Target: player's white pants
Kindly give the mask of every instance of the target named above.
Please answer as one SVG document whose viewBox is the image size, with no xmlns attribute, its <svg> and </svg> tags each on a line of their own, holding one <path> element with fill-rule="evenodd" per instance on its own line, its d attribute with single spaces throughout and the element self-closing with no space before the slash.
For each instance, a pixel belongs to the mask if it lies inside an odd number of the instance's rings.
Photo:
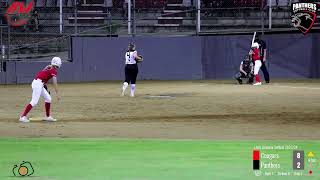
<svg viewBox="0 0 320 180">
<path fill-rule="evenodd" d="M 39 79 L 35 80 L 33 80 L 32 85 L 33 92 L 32 93 L 32 99 L 30 103 L 33 107 L 37 105 L 41 95 L 42 96 L 43 96 L 45 100 L 45 102 L 50 103 L 51 103 L 51 97 L 50 95 L 44 87 L 44 86 L 43 82 Z"/>
<path fill-rule="evenodd" d="M 254 70 L 254 75 L 257 75 L 259 72 L 260 68 L 262 65 L 262 64 L 261 60 L 257 60 L 255 61 Z"/>
</svg>

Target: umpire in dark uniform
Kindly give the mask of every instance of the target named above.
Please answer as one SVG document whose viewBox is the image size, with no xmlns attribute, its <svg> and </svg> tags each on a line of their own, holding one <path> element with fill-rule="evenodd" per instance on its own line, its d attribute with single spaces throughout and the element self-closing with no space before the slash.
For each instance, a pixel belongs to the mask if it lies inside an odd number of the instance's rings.
<svg viewBox="0 0 320 180">
<path fill-rule="evenodd" d="M 257 42 L 259 44 L 260 50 L 261 59 L 262 65 L 260 69 L 262 70 L 264 77 L 266 83 L 269 83 L 270 82 L 270 78 L 269 73 L 266 66 L 266 60 L 267 50 L 265 41 L 262 40 L 259 36 L 260 35 L 256 35 L 255 42 Z"/>
</svg>

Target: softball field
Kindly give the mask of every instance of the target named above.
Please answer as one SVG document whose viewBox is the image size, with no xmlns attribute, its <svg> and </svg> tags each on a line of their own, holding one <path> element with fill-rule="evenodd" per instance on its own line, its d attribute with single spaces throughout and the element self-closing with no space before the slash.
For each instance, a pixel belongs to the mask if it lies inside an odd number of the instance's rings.
<svg viewBox="0 0 320 180">
<path fill-rule="evenodd" d="M 91 179 L 139 180 L 218 179 L 255 179 L 252 169 L 252 150 L 255 145 L 264 144 L 294 144 L 303 149 L 310 150 L 320 153 L 320 130 L 320 80 L 279 80 L 267 85 L 256 87 L 249 85 L 237 85 L 232 81 L 140 81 L 137 85 L 136 97 L 120 97 L 121 81 L 73 84 L 60 84 L 60 91 L 63 99 L 58 103 L 53 92 L 52 115 L 59 120 L 53 124 L 39 121 L 44 114 L 43 100 L 30 114 L 31 123 L 18 123 L 19 115 L 31 97 L 31 85 L 1 85 L 0 92 L 1 96 L 0 113 L 0 179 L 14 179 L 11 170 L 13 165 L 24 159 L 34 163 L 35 173 L 32 179 L 52 179 L 56 180 Z M 273 179 L 319 179 L 319 170 L 311 177 L 273 177 Z M 288 157 L 284 164 L 291 164 L 291 156 L 283 155 Z"/>
</svg>

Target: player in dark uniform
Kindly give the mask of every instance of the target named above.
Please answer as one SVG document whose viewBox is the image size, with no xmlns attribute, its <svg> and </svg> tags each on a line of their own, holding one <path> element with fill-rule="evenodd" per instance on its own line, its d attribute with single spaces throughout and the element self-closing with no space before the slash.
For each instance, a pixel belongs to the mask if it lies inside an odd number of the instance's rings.
<svg viewBox="0 0 320 180">
<path fill-rule="evenodd" d="M 258 34 L 255 39 L 255 43 L 256 42 L 259 44 L 260 50 L 261 59 L 262 65 L 260 69 L 262 70 L 266 84 L 267 83 L 271 82 L 270 81 L 269 73 L 268 71 L 265 62 L 266 64 L 266 56 L 267 50 L 265 41 L 261 40 Z"/>
<path fill-rule="evenodd" d="M 240 65 L 239 72 L 235 75 L 235 79 L 241 84 L 243 83 L 242 79 L 244 78 L 248 78 L 247 84 L 253 83 L 254 76 L 253 73 L 253 69 L 254 65 L 250 56 L 248 54 L 243 61 L 242 61 Z"/>
<path fill-rule="evenodd" d="M 138 73 L 138 67 L 137 63 L 141 62 L 143 60 L 142 56 L 139 56 L 135 48 L 135 45 L 131 43 L 130 43 L 127 51 L 125 54 L 125 80 L 123 84 L 122 89 L 121 96 L 124 96 L 125 94 L 126 89 L 130 83 L 131 85 L 131 92 L 130 96 L 133 97 L 135 96 L 136 84 L 136 80 Z"/>
</svg>

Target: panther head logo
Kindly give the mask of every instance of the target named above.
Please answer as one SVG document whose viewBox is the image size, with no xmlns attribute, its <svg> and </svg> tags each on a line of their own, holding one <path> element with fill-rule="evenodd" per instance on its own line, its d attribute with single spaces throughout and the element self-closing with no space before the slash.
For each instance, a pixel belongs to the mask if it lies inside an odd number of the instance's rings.
<svg viewBox="0 0 320 180">
<path fill-rule="evenodd" d="M 292 8 L 292 17 L 291 21 L 293 26 L 298 29 L 304 34 L 306 34 L 310 31 L 314 24 L 316 20 L 317 16 L 316 11 L 317 13 L 316 7 L 318 6 L 311 6 L 314 7 L 316 8 L 309 8 L 307 7 L 311 7 L 306 5 L 304 6 L 299 6 L 295 5 L 295 7 L 294 4 L 300 4 L 298 3 L 294 3 L 292 7 L 294 7 L 296 8 Z M 302 4 L 308 4 L 306 3 L 299 3 Z M 312 3 L 307 3 L 310 4 L 314 4 Z"/>
</svg>

